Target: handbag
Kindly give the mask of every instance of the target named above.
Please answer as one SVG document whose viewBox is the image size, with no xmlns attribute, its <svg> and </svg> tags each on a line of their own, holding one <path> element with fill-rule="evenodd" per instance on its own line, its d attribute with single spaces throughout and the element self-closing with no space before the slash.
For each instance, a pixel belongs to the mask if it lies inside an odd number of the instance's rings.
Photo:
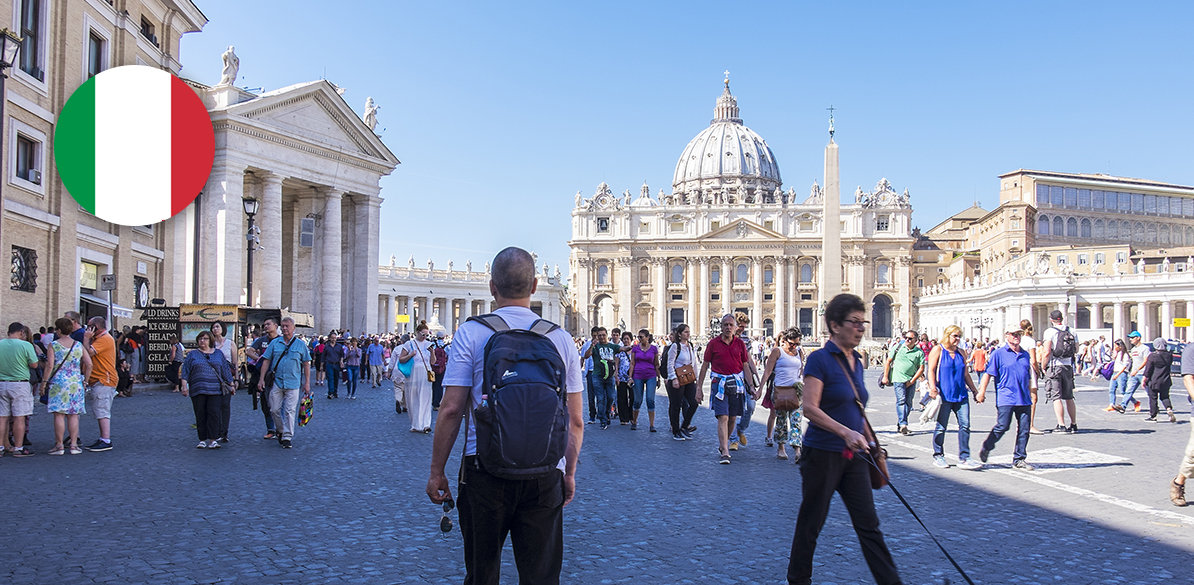
<svg viewBox="0 0 1194 585">
<path fill-rule="evenodd" d="M 436 375 L 433 369 L 428 366 L 426 359 L 421 350 L 419 350 L 416 342 L 416 351 L 419 355 L 421 360 L 424 365 L 427 377 L 427 381 L 434 383 L 436 380 Z"/>
<path fill-rule="evenodd" d="M 865 413 L 865 408 L 861 401 L 860 393 L 843 358 L 839 358 L 838 362 L 854 390 L 856 402 L 864 422 L 864 432 L 870 446 L 868 453 L 871 465 L 869 470 L 872 488 L 878 490 L 889 484 L 890 478 L 887 465 L 887 451 L 881 447 Z"/>
<path fill-rule="evenodd" d="M 802 391 L 802 384 L 798 382 L 797 384 L 790 386 L 775 386 L 771 396 L 771 402 L 775 410 L 792 412 L 799 408 Z"/>
<path fill-rule="evenodd" d="M 206 365 L 215 372 L 220 382 L 221 396 L 227 396 L 235 394 L 236 386 L 233 382 L 225 381 L 220 371 L 211 364 L 210 358 L 210 354 L 203 354 L 205 359 Z"/>
<path fill-rule="evenodd" d="M 285 349 L 281 355 L 275 360 L 271 361 L 269 370 L 266 372 L 264 380 L 264 390 L 267 391 L 271 390 L 275 381 L 275 373 L 278 363 L 286 356 L 297 337 L 296 337 L 286 344 Z"/>
<path fill-rule="evenodd" d="M 1114 361 L 1108 362 L 1102 366 L 1099 373 L 1105 380 L 1110 380 L 1114 371 Z"/>
<path fill-rule="evenodd" d="M 692 364 L 685 364 L 685 365 L 677 367 L 675 369 L 677 383 L 682 386 L 696 382 L 696 375 Z"/>
</svg>

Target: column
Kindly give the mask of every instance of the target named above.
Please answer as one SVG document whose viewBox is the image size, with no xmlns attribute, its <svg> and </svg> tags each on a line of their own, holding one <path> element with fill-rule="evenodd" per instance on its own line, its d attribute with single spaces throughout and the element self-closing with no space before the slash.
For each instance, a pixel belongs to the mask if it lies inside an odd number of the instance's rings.
<svg viewBox="0 0 1194 585">
<path fill-rule="evenodd" d="M 1136 303 L 1137 311 L 1137 327 L 1144 340 L 1148 341 L 1151 337 L 1149 327 L 1148 307 L 1147 302 L 1141 301 Z"/>
<path fill-rule="evenodd" d="M 379 329 L 368 332 L 371 333 L 383 333 L 387 331 L 384 327 L 387 321 L 387 317 L 390 313 L 390 305 L 391 297 L 388 295 L 380 295 L 376 300 L 377 323 L 379 324 Z"/>
<path fill-rule="evenodd" d="M 633 277 L 633 264 L 630 258 L 618 258 L 615 263 L 613 280 L 616 291 L 617 310 L 616 315 L 618 319 L 624 320 L 628 328 L 634 328 L 639 325 L 635 322 L 636 313 L 634 309 L 633 295 L 637 285 Z"/>
<path fill-rule="evenodd" d="M 711 259 L 704 257 L 699 258 L 700 273 L 699 278 L 700 278 L 698 290 L 700 291 L 699 308 L 699 313 L 693 318 L 696 322 L 692 324 L 694 334 L 697 333 L 702 336 L 706 336 L 709 334 L 708 323 L 709 317 L 710 277 L 710 268 L 709 264 Z"/>
<path fill-rule="evenodd" d="M 1090 304 L 1090 312 L 1091 316 L 1090 327 L 1093 329 L 1102 329 L 1102 314 L 1103 304 L 1096 302 Z"/>
<path fill-rule="evenodd" d="M 577 315 L 577 324 L 578 334 L 587 337 L 592 326 L 590 319 L 590 308 L 589 304 L 591 300 L 590 279 L 591 262 L 584 258 L 578 258 L 575 263 L 577 271 L 577 289 L 573 296 Z M 484 309 L 486 305 L 482 304 L 482 314 L 487 313 Z"/>
<path fill-rule="evenodd" d="M 318 325 L 320 330 L 342 329 L 342 251 L 342 225 L 341 208 L 344 191 L 327 188 L 322 193 L 325 199 L 322 223 L 322 249 L 320 277 L 322 282 L 321 291 L 321 313 Z"/>
<path fill-rule="evenodd" d="M 255 223 L 260 230 L 260 248 L 255 251 L 255 266 L 254 287 L 259 306 L 267 308 L 280 308 L 282 303 L 282 232 L 283 228 L 282 205 L 282 175 L 270 172 L 258 173 L 262 189 L 262 197 Z"/>
<path fill-rule="evenodd" d="M 699 268 L 696 259 L 688 258 L 685 268 L 685 273 L 687 285 L 686 290 L 688 297 L 688 315 L 686 320 L 691 330 L 690 337 L 695 337 L 699 329 L 699 291 L 703 288 L 699 286 Z"/>
<path fill-rule="evenodd" d="M 786 270 L 787 258 L 780 256 L 775 259 L 773 279 L 774 285 L 774 298 L 775 302 L 774 317 L 775 331 L 777 335 L 787 327 L 789 322 L 787 318 L 786 311 L 788 303 L 786 284 Z"/>
<path fill-rule="evenodd" d="M 242 200 L 244 192 L 244 166 L 225 161 L 214 167 L 203 192 L 199 233 L 206 235 L 197 244 L 199 248 L 199 302 L 216 303 L 238 303 L 243 292 L 242 270 L 245 253 L 244 217 Z"/>
<path fill-rule="evenodd" d="M 753 257 L 751 266 L 753 295 L 751 325 L 757 331 L 763 328 L 763 269 L 762 258 L 758 257 Z M 754 337 L 752 330 L 752 337 Z"/>
<path fill-rule="evenodd" d="M 390 306 L 391 310 L 389 314 L 388 321 L 385 325 L 384 332 L 394 332 L 398 329 L 397 319 L 401 312 L 400 297 L 396 295 L 391 296 Z"/>
<path fill-rule="evenodd" d="M 418 307 L 418 300 L 416 297 L 408 296 L 406 301 L 405 308 L 406 314 L 410 316 L 408 322 L 404 328 L 404 333 L 413 333 L 417 322 L 416 315 L 416 311 Z"/>
<path fill-rule="evenodd" d="M 1160 313 L 1160 336 L 1169 339 L 1174 337 L 1174 330 L 1172 321 L 1173 315 L 1173 301 L 1166 300 L 1161 302 Z"/>
<path fill-rule="evenodd" d="M 717 315 L 717 319 L 721 319 L 724 315 L 729 314 L 731 310 L 732 290 L 732 268 L 731 259 L 727 257 L 721 257 L 721 269 L 720 273 L 721 285 L 721 294 L 722 308 L 721 313 Z"/>
<path fill-rule="evenodd" d="M 666 259 L 653 259 L 652 264 L 655 304 L 655 321 L 652 330 L 656 335 L 663 334 L 667 329 L 668 323 L 667 298 L 667 281 L 665 273 L 665 268 L 667 263 Z"/>
<path fill-rule="evenodd" d="M 1125 327 L 1126 323 L 1124 302 L 1116 300 L 1113 304 L 1113 316 L 1112 339 L 1125 339 L 1126 335 Z"/>
</svg>

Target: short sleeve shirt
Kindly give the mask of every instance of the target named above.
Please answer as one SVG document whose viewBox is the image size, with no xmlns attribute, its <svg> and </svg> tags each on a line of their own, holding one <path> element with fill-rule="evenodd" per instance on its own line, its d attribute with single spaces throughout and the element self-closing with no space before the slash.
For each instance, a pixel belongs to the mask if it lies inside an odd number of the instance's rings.
<svg viewBox="0 0 1194 585">
<path fill-rule="evenodd" d="M 924 354 L 917 345 L 909 349 L 905 343 L 901 343 L 889 352 L 889 357 L 892 361 L 891 368 L 891 383 L 903 383 L 908 382 L 924 362 Z"/>
<path fill-rule="evenodd" d="M 457 329 L 448 352 L 448 362 L 443 381 L 444 386 L 461 386 L 471 388 L 471 411 L 480 405 L 484 380 L 484 347 L 494 332 L 479 322 L 467 321 Z M 562 329 L 556 329 L 547 335 L 557 348 L 565 365 L 566 393 L 578 393 L 583 391 L 580 356 L 576 352 L 575 345 L 570 335 Z M 494 311 L 512 328 L 529 329 L 540 317 L 526 307 L 507 306 Z M 474 455 L 476 451 L 474 423 L 470 414 L 466 434 L 465 455 Z M 564 470 L 564 460 L 560 459 L 559 468 Z"/>
<path fill-rule="evenodd" d="M 805 378 L 811 377 L 820 380 L 823 386 L 819 408 L 826 414 L 839 423 L 859 433 L 864 433 L 863 419 L 855 397 L 855 386 L 864 407 L 870 398 L 864 384 L 862 358 L 856 350 L 852 352 L 855 359 L 855 368 L 851 375 L 853 383 L 848 379 L 842 365 L 845 355 L 843 351 L 831 341 L 827 341 L 824 347 L 809 354 L 804 369 Z M 829 451 L 840 452 L 845 449 L 845 441 L 832 432 L 810 424 L 803 440 L 805 446 Z"/>
<path fill-rule="evenodd" d="M 996 391 L 996 406 L 1026 406 L 1031 404 L 1030 386 L 1033 373 L 1029 354 L 1021 345 L 1020 352 L 1015 352 L 1007 344 L 993 351 L 988 361 L 985 373 L 995 379 Z"/>
<path fill-rule="evenodd" d="M 302 380 L 302 364 L 311 360 L 310 352 L 306 343 L 294 337 L 287 353 L 287 342 L 283 336 L 277 336 L 268 346 L 262 358 L 270 361 L 269 366 L 275 374 L 275 382 L 280 388 L 291 390 L 299 388 Z"/>
<path fill-rule="evenodd" d="M 743 373 L 743 363 L 749 358 L 745 344 L 740 338 L 736 337 L 728 344 L 722 341 L 721 337 L 716 337 L 707 343 L 704 354 L 704 361 L 709 364 L 713 373 L 724 375 L 733 375 Z"/>
<path fill-rule="evenodd" d="M 118 384 L 118 377 L 116 369 L 116 352 L 115 341 L 110 333 L 106 332 L 102 335 L 93 338 L 91 344 L 96 353 L 91 357 L 92 369 L 88 380 L 88 384 L 97 384 L 115 388 Z"/>
<path fill-rule="evenodd" d="M 13 382 L 28 381 L 30 364 L 37 364 L 38 360 L 35 350 L 32 344 L 21 339 L 12 338 L 0 339 L 0 381 Z"/>
<path fill-rule="evenodd" d="M 1073 366 L 1074 361 L 1074 357 L 1062 358 L 1052 355 L 1057 349 L 1061 333 L 1065 328 L 1059 328 L 1055 326 L 1051 326 L 1045 333 L 1042 343 L 1048 342 L 1050 346 L 1050 362 L 1063 365 Z"/>
<path fill-rule="evenodd" d="M 1150 352 L 1148 345 L 1143 342 L 1129 350 L 1129 354 L 1131 358 L 1131 363 L 1129 369 L 1129 375 L 1136 374 L 1137 368 L 1142 368 Z"/>
</svg>

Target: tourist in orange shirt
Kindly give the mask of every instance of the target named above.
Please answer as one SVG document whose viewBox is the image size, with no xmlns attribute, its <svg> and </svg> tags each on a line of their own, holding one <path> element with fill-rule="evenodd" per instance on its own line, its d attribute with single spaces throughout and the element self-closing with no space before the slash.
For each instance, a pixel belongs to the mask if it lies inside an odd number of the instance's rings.
<svg viewBox="0 0 1194 585">
<path fill-rule="evenodd" d="M 94 452 L 111 450 L 110 427 L 111 408 L 118 380 L 116 365 L 116 348 L 115 341 L 107 329 L 106 319 L 97 316 L 88 320 L 87 330 L 84 334 L 83 346 L 91 357 L 92 369 L 87 381 L 87 395 L 91 402 L 89 409 L 97 419 L 100 437 L 85 449 Z"/>
<path fill-rule="evenodd" d="M 981 343 L 976 343 L 970 357 L 969 363 L 972 367 L 975 373 L 980 373 L 985 372 L 988 355 L 984 347 Z"/>
</svg>

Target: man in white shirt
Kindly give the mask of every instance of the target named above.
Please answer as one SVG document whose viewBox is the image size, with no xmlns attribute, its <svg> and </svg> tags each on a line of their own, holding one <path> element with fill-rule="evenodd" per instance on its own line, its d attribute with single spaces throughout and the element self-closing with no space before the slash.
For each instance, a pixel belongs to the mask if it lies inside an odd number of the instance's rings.
<svg viewBox="0 0 1194 585">
<path fill-rule="evenodd" d="M 565 455 L 558 465 L 560 473 L 537 479 L 517 480 L 499 478 L 485 470 L 477 458 L 475 417 L 470 415 L 457 495 L 466 570 L 465 583 L 498 583 L 502 552 L 507 534 L 512 538 L 520 583 L 559 584 L 563 552 L 563 507 L 574 498 L 576 469 L 584 431 L 581 366 L 572 338 L 558 327 L 547 334 L 564 361 L 568 438 Z M 444 470 L 466 410 L 472 411 L 482 404 L 485 346 L 494 332 L 483 324 L 469 320 L 455 334 L 444 378 L 445 391 L 435 429 L 430 475 L 426 491 L 432 501 L 441 505 L 452 498 Z M 528 308 L 536 286 L 534 259 L 526 251 L 512 246 L 497 254 L 492 265 L 490 286 L 497 308 L 494 312 L 511 328 L 528 329 L 540 318 Z"/>
<path fill-rule="evenodd" d="M 1057 425 L 1052 432 L 1059 433 L 1076 433 L 1078 429 L 1076 423 L 1076 403 L 1074 399 L 1074 370 L 1078 347 L 1075 338 L 1070 345 L 1068 355 L 1063 347 L 1062 338 L 1070 329 L 1063 324 L 1063 315 L 1058 309 L 1050 313 L 1051 327 L 1044 333 L 1039 352 L 1045 375 L 1046 402 L 1053 402 Z M 1065 426 L 1065 416 L 1068 412 L 1071 424 Z"/>
<path fill-rule="evenodd" d="M 1124 413 L 1130 404 L 1134 403 L 1134 411 L 1139 412 L 1142 404 L 1133 398 L 1134 391 L 1141 386 L 1143 381 L 1143 370 L 1150 351 L 1147 344 L 1142 343 L 1142 335 L 1137 331 L 1133 331 L 1128 335 L 1131 346 L 1129 350 L 1130 362 L 1128 372 L 1130 377 L 1125 397 L 1121 403 L 1115 407 L 1118 412 Z"/>
</svg>

